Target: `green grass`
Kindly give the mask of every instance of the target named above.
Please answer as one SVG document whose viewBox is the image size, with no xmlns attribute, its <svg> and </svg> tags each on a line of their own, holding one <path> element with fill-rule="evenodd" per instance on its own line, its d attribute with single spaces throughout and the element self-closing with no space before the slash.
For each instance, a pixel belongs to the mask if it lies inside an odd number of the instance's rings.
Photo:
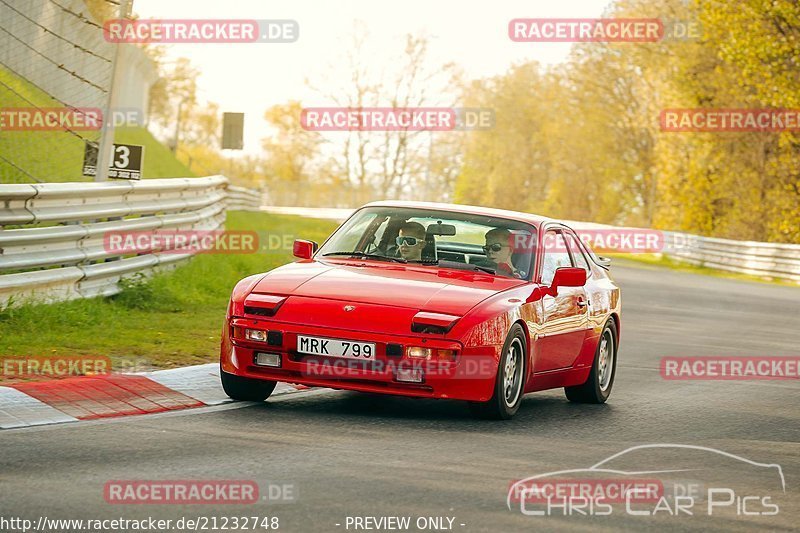
<svg viewBox="0 0 800 533">
<path fill-rule="evenodd" d="M 0 131 L 0 155 L 35 178 L 43 182 L 91 181 L 92 178 L 81 176 L 85 141 L 64 131 Z M 141 145 L 145 146 L 143 178 L 187 177 L 195 175 L 144 128 L 120 128 L 115 131 L 115 142 Z M 29 107 L 33 105 L 44 108 L 62 106 L 32 84 L 16 76 L 0 66 L 0 108 Z M 29 183 L 35 181 L 0 158 L 0 183 Z M 99 139 L 98 132 L 77 132 L 84 137 L 94 140 Z"/>
<path fill-rule="evenodd" d="M 290 249 L 235 255 L 200 255 L 174 271 L 160 274 L 147 281 L 131 281 L 121 293 L 112 298 L 80 300 L 48 305 L 29 305 L 0 312 L 0 357 L 73 356 L 110 356 L 114 368 L 123 369 L 132 364 L 142 367 L 164 368 L 217 361 L 220 335 L 230 291 L 239 279 L 252 274 L 266 271 L 293 260 Z M 268 235 L 287 235 L 321 242 L 338 225 L 334 222 L 296 217 L 244 212 L 229 212 L 226 227 L 230 230 L 250 230 L 259 232 L 261 243 L 267 242 Z"/>
</svg>

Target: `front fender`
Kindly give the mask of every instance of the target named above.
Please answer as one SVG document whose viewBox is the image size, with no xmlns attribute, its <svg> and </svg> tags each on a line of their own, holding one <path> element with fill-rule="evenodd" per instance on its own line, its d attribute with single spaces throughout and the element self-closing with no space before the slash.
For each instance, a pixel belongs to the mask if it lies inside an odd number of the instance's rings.
<svg viewBox="0 0 800 533">
<path fill-rule="evenodd" d="M 483 379 L 491 381 L 493 390 L 502 353 L 502 348 L 514 323 L 520 323 L 526 336 L 527 346 L 527 379 L 533 371 L 532 346 L 540 327 L 542 311 L 541 302 L 541 292 L 537 285 L 529 284 L 496 294 L 482 302 L 463 317 L 454 328 L 452 333 L 458 336 L 464 347 L 464 358 L 473 358 L 478 364 L 472 364 L 469 368 L 479 368 Z"/>
</svg>

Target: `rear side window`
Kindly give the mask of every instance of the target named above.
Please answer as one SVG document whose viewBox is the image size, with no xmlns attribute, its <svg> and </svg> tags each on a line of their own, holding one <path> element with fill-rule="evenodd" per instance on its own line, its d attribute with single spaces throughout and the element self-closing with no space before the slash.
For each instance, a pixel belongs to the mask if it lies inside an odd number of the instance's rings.
<svg viewBox="0 0 800 533">
<path fill-rule="evenodd" d="M 573 265 L 561 231 L 555 230 L 550 230 L 545 233 L 543 243 L 544 253 L 543 257 L 541 281 L 544 285 L 551 285 L 556 269 L 563 267 L 572 267 Z"/>
<path fill-rule="evenodd" d="M 570 251 L 571 251 L 574 262 L 576 267 L 582 268 L 589 274 L 591 271 L 586 258 L 579 243 L 577 241 L 577 237 L 571 233 L 565 233 L 566 240 Z"/>
</svg>

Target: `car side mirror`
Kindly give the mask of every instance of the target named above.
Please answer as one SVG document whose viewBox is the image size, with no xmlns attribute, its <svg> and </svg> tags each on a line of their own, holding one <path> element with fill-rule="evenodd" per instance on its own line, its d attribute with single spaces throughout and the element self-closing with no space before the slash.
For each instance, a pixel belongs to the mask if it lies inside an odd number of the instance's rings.
<svg viewBox="0 0 800 533">
<path fill-rule="evenodd" d="M 603 268 L 607 270 L 609 270 L 611 265 L 611 258 L 603 256 L 597 256 L 597 263 Z"/>
<path fill-rule="evenodd" d="M 580 287 L 586 284 L 587 274 L 583 268 L 573 267 L 561 267 L 556 269 L 552 282 L 549 288 L 549 293 L 554 296 L 557 294 L 559 287 Z"/>
<path fill-rule="evenodd" d="M 318 247 L 317 243 L 313 241 L 299 239 L 295 239 L 293 246 L 293 255 L 298 258 L 303 259 L 310 259 L 316 251 Z"/>
</svg>

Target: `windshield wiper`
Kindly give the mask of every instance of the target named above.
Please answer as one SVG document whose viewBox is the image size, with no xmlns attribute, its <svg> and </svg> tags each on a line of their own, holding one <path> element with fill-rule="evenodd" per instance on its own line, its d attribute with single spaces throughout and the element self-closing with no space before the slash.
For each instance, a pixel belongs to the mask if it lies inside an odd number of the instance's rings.
<svg viewBox="0 0 800 533">
<path fill-rule="evenodd" d="M 491 268 L 489 267 L 485 267 L 477 265 L 471 264 L 472 267 L 476 270 L 480 271 L 494 275 L 496 275 L 496 269 Z"/>
<path fill-rule="evenodd" d="M 463 270 L 471 270 L 484 272 L 489 274 L 496 275 L 496 270 L 490 267 L 486 267 L 470 263 L 464 263 L 452 261 L 446 261 L 445 263 L 441 263 L 437 258 L 436 260 L 424 260 L 419 262 L 420 264 L 427 265 L 438 265 L 447 268 L 451 268 Z M 470 268 L 464 268 L 465 266 Z"/>
<path fill-rule="evenodd" d="M 379 260 L 403 263 L 407 263 L 407 260 L 402 258 L 385 256 L 360 252 L 330 252 L 323 254 L 323 257 L 332 256 L 346 256 L 352 258 L 361 258 Z"/>
</svg>

